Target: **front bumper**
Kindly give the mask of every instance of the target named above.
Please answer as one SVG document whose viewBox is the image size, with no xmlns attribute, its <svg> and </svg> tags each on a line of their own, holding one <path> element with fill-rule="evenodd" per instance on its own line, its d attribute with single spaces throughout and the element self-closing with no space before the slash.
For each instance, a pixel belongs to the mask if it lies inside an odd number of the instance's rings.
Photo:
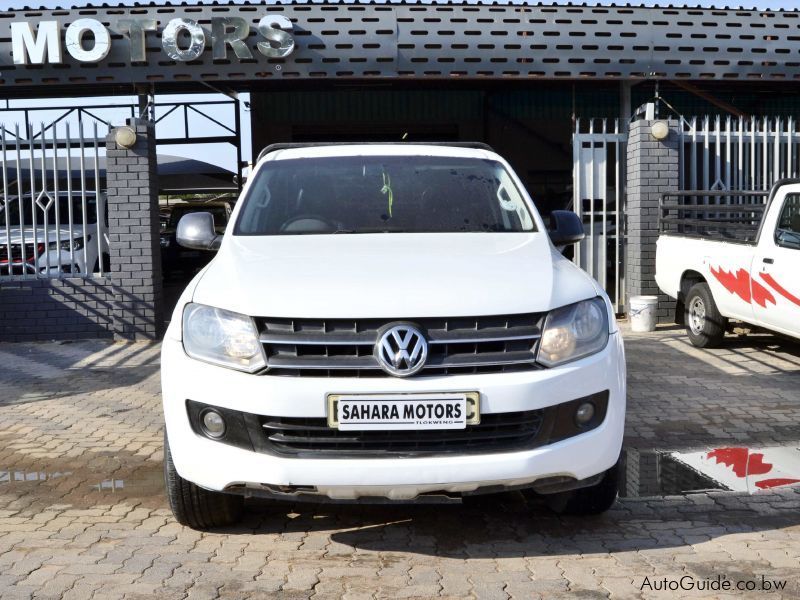
<svg viewBox="0 0 800 600">
<path fill-rule="evenodd" d="M 586 480 L 612 467 L 619 457 L 624 429 L 625 401 L 625 363 L 621 335 L 615 332 L 603 352 L 561 367 L 526 372 L 396 379 L 312 378 L 250 375 L 200 362 L 186 356 L 179 341 L 166 338 L 162 348 L 162 382 L 165 419 L 173 460 L 180 476 L 213 491 L 287 487 L 342 500 L 370 496 L 407 500 L 426 493 L 466 493 L 485 488 L 526 486 L 539 480 L 556 477 Z M 605 419 L 597 428 L 564 440 L 531 449 L 498 453 L 386 458 L 290 458 L 247 450 L 204 438 L 193 431 L 187 416 L 186 399 L 252 414 L 288 417 L 325 418 L 327 393 L 373 393 L 479 391 L 481 414 L 530 411 L 560 404 L 606 390 L 610 393 Z"/>
</svg>

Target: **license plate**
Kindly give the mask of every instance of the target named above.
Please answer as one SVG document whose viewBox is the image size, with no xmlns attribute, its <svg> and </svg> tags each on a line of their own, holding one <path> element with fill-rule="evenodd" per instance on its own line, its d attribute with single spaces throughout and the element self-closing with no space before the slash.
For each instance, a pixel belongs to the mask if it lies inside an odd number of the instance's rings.
<svg viewBox="0 0 800 600">
<path fill-rule="evenodd" d="M 462 393 L 400 394 L 359 394 L 347 395 L 332 394 L 328 396 L 328 425 L 341 430 L 375 430 L 464 429 L 469 424 L 476 424 L 480 423 L 479 410 L 479 394 L 475 392 Z"/>
</svg>

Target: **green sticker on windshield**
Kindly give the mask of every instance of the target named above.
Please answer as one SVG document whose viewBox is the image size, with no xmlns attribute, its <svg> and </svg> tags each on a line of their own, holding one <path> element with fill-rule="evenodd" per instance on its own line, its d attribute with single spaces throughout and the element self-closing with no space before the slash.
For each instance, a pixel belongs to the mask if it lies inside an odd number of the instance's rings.
<svg viewBox="0 0 800 600">
<path fill-rule="evenodd" d="M 381 193 L 388 196 L 388 213 L 389 217 L 392 217 L 393 196 L 393 192 L 391 186 L 391 182 L 389 176 L 384 170 L 382 174 L 383 180 L 383 186 L 381 189 Z"/>
</svg>

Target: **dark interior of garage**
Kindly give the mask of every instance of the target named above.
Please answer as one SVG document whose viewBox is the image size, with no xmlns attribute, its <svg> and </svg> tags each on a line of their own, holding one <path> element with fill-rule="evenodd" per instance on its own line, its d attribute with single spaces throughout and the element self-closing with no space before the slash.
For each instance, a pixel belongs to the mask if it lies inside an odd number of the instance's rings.
<svg viewBox="0 0 800 600">
<path fill-rule="evenodd" d="M 571 142 L 575 97 L 573 85 L 543 85 L 533 89 L 485 88 L 414 88 L 388 86 L 340 86 L 328 89 L 260 92 L 251 94 L 253 149 L 259 149 L 276 142 L 475 141 L 486 142 L 510 161 L 543 212 L 566 206 L 571 199 L 572 157 Z M 600 112 L 612 116 L 618 111 L 618 87 L 611 86 L 603 96 L 610 104 Z"/>
<path fill-rule="evenodd" d="M 544 81 L 523 85 L 493 80 L 480 85 L 449 81 L 439 86 L 414 82 L 363 85 L 355 84 L 279 87 L 251 93 L 252 146 L 255 155 L 268 144 L 283 142 L 478 141 L 487 143 L 508 160 L 522 179 L 542 213 L 569 207 L 572 201 L 573 161 L 572 136 L 578 119 L 593 118 L 596 130 L 601 130 L 605 118 L 610 129 L 625 110 L 622 87 L 618 82 L 562 82 Z M 783 88 L 716 84 L 710 88 L 680 83 L 641 81 L 630 88 L 630 111 L 658 96 L 657 109 L 664 116 L 715 114 L 724 106 L 729 114 L 789 114 L 796 108 L 797 99 Z"/>
</svg>

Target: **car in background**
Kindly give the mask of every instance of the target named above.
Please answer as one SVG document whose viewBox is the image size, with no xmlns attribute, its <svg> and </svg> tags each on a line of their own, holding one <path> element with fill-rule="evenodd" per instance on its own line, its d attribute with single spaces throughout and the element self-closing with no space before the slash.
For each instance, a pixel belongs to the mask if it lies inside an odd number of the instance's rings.
<svg viewBox="0 0 800 600">
<path fill-rule="evenodd" d="M 101 229 L 98 222 L 98 201 L 96 193 L 76 194 L 60 193 L 44 211 L 39 203 L 33 203 L 29 197 L 23 197 L 21 202 L 15 197 L 8 197 L 6 204 L 8 212 L 0 218 L 0 275 L 35 275 L 55 277 L 64 274 L 83 274 L 110 271 L 106 222 Z M 105 207 L 105 194 L 100 194 L 100 205 Z"/>
<path fill-rule="evenodd" d="M 165 277 L 171 276 L 181 272 L 192 274 L 206 265 L 215 256 L 213 251 L 190 249 L 185 248 L 177 244 L 176 237 L 177 224 L 183 216 L 197 212 L 205 212 L 213 215 L 215 232 L 220 235 L 224 234 L 232 211 L 232 202 L 225 200 L 213 200 L 215 201 L 174 204 L 171 208 L 168 219 L 160 234 L 160 239 L 162 262 L 162 271 Z"/>
</svg>

